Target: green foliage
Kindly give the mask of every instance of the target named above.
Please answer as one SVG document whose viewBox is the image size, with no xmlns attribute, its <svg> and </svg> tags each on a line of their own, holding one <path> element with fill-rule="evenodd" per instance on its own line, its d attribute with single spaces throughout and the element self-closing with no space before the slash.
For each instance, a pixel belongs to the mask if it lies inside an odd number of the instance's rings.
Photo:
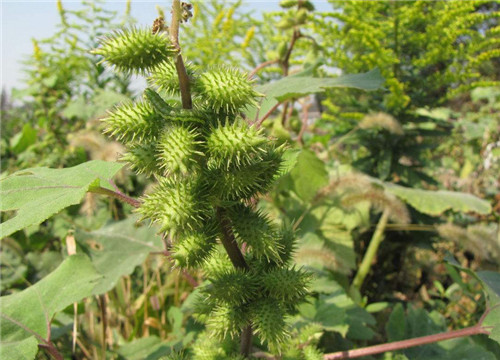
<svg viewBox="0 0 500 360">
<path fill-rule="evenodd" d="M 387 184 L 385 186 L 388 191 L 396 195 L 404 201 L 409 204 L 417 210 L 423 213 L 434 216 L 439 215 L 450 209 L 459 212 L 464 212 L 473 211 L 480 214 L 487 214 L 491 212 L 491 207 L 489 203 L 470 194 L 456 192 L 442 191 L 429 191 L 418 189 L 405 188 L 397 185 Z"/>
<path fill-rule="evenodd" d="M 177 359 L 244 359 L 238 341 L 253 331 L 250 355 L 287 360 L 323 359 L 324 354 L 439 332 L 475 323 L 484 309 L 498 303 L 498 251 L 496 201 L 498 159 L 497 128 L 498 92 L 495 87 L 475 89 L 463 105 L 448 103 L 453 109 L 423 107 L 445 101 L 486 75 L 495 78 L 496 5 L 488 1 L 457 5 L 450 2 L 365 3 L 335 2 L 343 11 L 319 14 L 310 1 L 283 0 L 282 11 L 263 14 L 262 22 L 252 20 L 240 3 L 213 2 L 182 3 L 181 51 L 172 45 L 161 8 L 153 29 L 127 27 L 88 45 L 79 61 L 62 52 L 55 56 L 40 42 L 34 45 L 40 73 L 29 92 L 35 96 L 36 113 L 13 125 L 2 123 L 2 148 L 14 168 L 36 161 L 35 153 L 55 141 L 65 150 L 65 133 L 85 126 L 92 129 L 105 109 L 121 101 L 102 121 L 104 131 L 124 145 L 114 144 L 106 151 L 119 154 L 138 176 L 116 177 L 131 195 L 144 194 L 138 201 L 119 191 L 111 179 L 121 165 L 92 162 L 65 170 L 31 169 L 1 178 L 2 199 L 8 206 L 2 216 L 2 232 L 10 235 L 1 242 L 2 292 L 12 294 L 2 298 L 2 356 L 9 358 L 34 358 L 43 335 L 64 358 Z M 499 350 L 499 312 L 494 307 L 483 322 L 490 335 L 470 337 L 382 355 L 382 359 L 494 359 Z M 54 151 L 52 164 L 65 165 L 81 162 L 110 143 L 79 133 L 70 150 Z M 148 86 L 140 98 L 131 100 L 127 90 L 130 74 L 145 75 Z M 124 200 L 152 227 L 139 226 L 128 204 L 96 202 L 95 192 Z M 185 69 L 191 93 L 182 92 L 178 69 L 180 53 L 190 58 Z M 58 3 L 63 29 L 72 34 L 74 29 L 67 11 Z M 454 252 L 460 261 L 442 264 L 443 252 Z M 104 12 L 97 4 L 85 3 L 98 16 Z M 78 269 L 65 265 L 77 257 L 82 260 Z M 107 20 L 85 21 L 84 30 Z M 349 75 L 329 76 L 334 66 Z M 53 137 L 43 144 L 37 139 L 46 132 Z M 53 278 L 65 293 L 55 296 Z M 377 176 L 379 180 L 353 171 L 353 167 Z M 103 59 L 86 53 L 92 47 Z M 89 190 L 82 208 L 75 207 Z M 25 330 L 33 322 L 36 334 Z M 68 70 L 60 60 L 68 57 Z M 37 284 L 21 290 L 28 281 Z M 373 251 L 374 238 L 381 248 Z M 25 313 L 25 304 L 36 309 Z M 185 100 L 191 94 L 192 109 Z M 87 269 L 95 278 L 87 281 Z M 61 268 L 69 273 L 63 280 Z M 15 311 L 15 322 L 8 318 Z"/>
<path fill-rule="evenodd" d="M 11 295 L 2 298 L 0 322 L 2 342 L 15 342 L 17 351 L 25 352 L 30 349 L 29 353 L 37 346 L 36 342 L 28 340 L 36 334 L 44 340 L 47 336 L 47 331 L 50 327 L 50 322 L 55 313 L 61 311 L 69 305 L 80 300 L 88 295 L 95 286 L 95 282 L 99 280 L 101 276 L 95 269 L 86 255 L 73 255 L 65 260 L 55 271 L 38 283 L 21 292 Z M 12 344 L 5 350 L 12 351 Z M 27 349 L 22 350 L 26 346 L 31 346 Z M 2 353 L 4 348 L 2 344 Z"/>
<path fill-rule="evenodd" d="M 85 194 L 95 188 L 112 188 L 108 181 L 124 165 L 100 161 L 91 161 L 72 168 L 62 169 L 34 168 L 20 171 L 1 179 L 2 202 L 1 211 L 18 211 L 15 216 L 1 224 L 1 238 L 5 237 L 25 227 L 39 224 L 68 206 L 80 203 Z"/>
<path fill-rule="evenodd" d="M 393 3 L 388 1 L 364 2 L 334 1 L 331 5 L 337 9 L 342 9 L 342 13 L 329 13 L 324 22 L 319 22 L 317 29 L 320 34 L 326 29 L 324 39 L 332 66 L 337 66 L 347 72 L 365 71 L 374 67 L 380 67 L 390 93 L 380 95 L 376 101 L 383 99 L 386 108 L 397 114 L 411 103 L 412 106 L 432 106 L 470 86 L 477 86 L 484 78 L 480 71 L 480 64 L 498 56 L 495 47 L 499 37 L 494 30 L 498 20 L 498 11 L 494 6 L 481 8 L 489 1 L 471 1 L 465 2 L 443 1 L 431 3 L 423 1 L 413 1 L 401 3 Z M 341 26 L 329 24 L 329 17 L 340 20 Z M 455 88 L 451 94 L 447 92 Z"/>
<path fill-rule="evenodd" d="M 80 246 L 84 253 L 88 255 L 96 269 L 103 277 L 96 284 L 92 291 L 92 294 L 99 295 L 107 292 L 113 289 L 122 276 L 131 274 L 137 266 L 141 265 L 149 253 L 153 251 L 162 251 L 162 246 L 161 239 L 157 236 L 155 228 L 142 227 L 138 228 L 135 224 L 137 219 L 131 216 L 129 219 L 113 223 L 91 232 L 79 231 L 75 232 L 75 237 L 76 243 Z"/>
<path fill-rule="evenodd" d="M 208 1 L 193 1 L 193 15 L 188 24 L 184 25 L 180 33 L 181 43 L 190 45 L 183 48 L 183 53 L 187 59 L 197 66 L 205 69 L 222 64 L 227 64 L 228 66 L 241 68 L 242 59 L 254 66 L 256 66 L 252 49 L 255 42 L 257 27 L 260 23 L 251 12 L 245 9 L 242 1 L 233 2 L 212 0 Z"/>
<path fill-rule="evenodd" d="M 33 40 L 33 52 L 25 62 L 26 88 L 21 90 L 13 89 L 13 98 L 23 102 L 22 111 L 18 111 L 14 108 L 7 112 L 2 111 L 2 140 L 16 139 L 6 148 L 2 158 L 2 169 L 15 170 L 36 166 L 73 166 L 90 159 L 82 147 L 72 147 L 67 134 L 75 134 L 86 127 L 86 122 L 103 115 L 106 109 L 130 95 L 128 88 L 130 81 L 128 77 L 109 73 L 88 50 L 96 46 L 96 39 L 120 25 L 116 23 L 117 13 L 103 9 L 102 1 L 97 1 L 84 1 L 79 9 L 67 10 L 60 1 L 57 9 L 61 20 L 54 35 L 48 38 Z"/>
<path fill-rule="evenodd" d="M 462 102 L 466 92 L 479 86 L 495 85 L 499 75 L 494 71 L 488 70 L 498 62 L 498 34 L 495 30 L 498 26 L 498 8 L 493 1 L 470 1 L 466 2 L 444 1 L 433 2 L 419 1 L 395 2 L 385 1 L 372 2 L 332 1 L 332 5 L 337 11 L 316 17 L 313 27 L 325 53 L 326 64 L 339 68 L 345 73 L 366 71 L 374 67 L 380 68 L 388 91 L 374 92 L 368 96 L 355 91 L 342 92 L 327 90 L 327 99 L 322 103 L 326 108 L 319 126 L 347 138 L 341 138 L 343 151 L 339 151 L 337 143 L 331 149 L 336 157 L 353 163 L 360 171 L 406 185 L 435 184 L 435 180 L 430 177 L 428 159 L 450 131 L 451 122 L 430 120 L 414 113 L 415 108 L 434 107 L 447 101 Z M 364 129 L 360 126 L 366 114 L 381 110 L 393 116 L 401 126 L 403 133 L 395 134 L 385 130 L 373 128 Z"/>
</svg>

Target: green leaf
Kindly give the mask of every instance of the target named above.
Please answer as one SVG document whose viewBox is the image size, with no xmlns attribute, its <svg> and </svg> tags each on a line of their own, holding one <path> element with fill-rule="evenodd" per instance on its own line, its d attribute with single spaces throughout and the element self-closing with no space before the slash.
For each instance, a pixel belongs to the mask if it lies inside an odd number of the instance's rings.
<svg viewBox="0 0 500 360">
<path fill-rule="evenodd" d="M 481 271 L 476 273 L 478 277 L 482 282 L 485 289 L 489 295 L 489 306 L 491 310 L 485 319 L 483 325 L 486 326 L 493 326 L 489 335 L 490 338 L 500 344 L 500 273 L 491 271 Z"/>
<path fill-rule="evenodd" d="M 274 105 L 289 99 L 302 97 L 310 94 L 322 92 L 326 89 L 337 87 L 355 88 L 368 91 L 379 89 L 382 85 L 384 81 L 379 69 L 374 69 L 366 73 L 342 75 L 335 78 L 317 78 L 309 76 L 309 70 L 306 69 L 302 77 L 298 74 L 280 79 L 280 80 L 256 87 L 256 91 L 264 94 L 267 96 L 262 100 L 259 108 L 252 108 L 247 111 L 247 117 L 254 120 L 258 112 L 259 116 L 266 114 Z"/>
<path fill-rule="evenodd" d="M 436 191 L 408 188 L 388 183 L 383 183 L 386 189 L 410 205 L 418 211 L 427 215 L 436 216 L 443 214 L 446 210 L 451 210 L 459 212 L 474 212 L 485 215 L 491 213 L 491 207 L 488 202 L 468 193 L 446 191 L 442 190 Z"/>
<path fill-rule="evenodd" d="M 346 321 L 346 311 L 337 306 L 333 300 L 322 295 L 319 299 L 315 299 L 306 303 L 301 304 L 298 308 L 301 316 L 308 322 L 312 322 L 321 326 L 325 330 L 338 332 L 344 336 L 347 334 L 348 328 Z"/>
<path fill-rule="evenodd" d="M 77 243 L 85 249 L 85 253 L 90 257 L 92 262 L 95 267 L 104 277 L 96 286 L 92 293 L 96 295 L 104 293 L 114 288 L 121 276 L 130 275 L 136 267 L 142 264 L 150 252 L 161 252 L 163 248 L 161 237 L 156 234 L 157 230 L 147 226 L 137 227 L 135 224 L 138 218 L 134 217 L 128 219 L 110 224 L 100 229 L 91 232 L 77 231 L 75 237 Z"/>
<path fill-rule="evenodd" d="M 378 161 L 377 164 L 377 172 L 378 174 L 380 179 L 385 180 L 389 175 L 391 170 L 392 160 L 392 153 L 391 149 L 383 149 L 379 155 Z"/>
<path fill-rule="evenodd" d="M 323 161 L 321 161 L 311 150 L 304 150 L 298 155 L 295 166 L 290 172 L 290 175 L 293 182 L 293 191 L 305 202 L 309 202 L 316 194 L 319 189 L 328 183 L 328 175 Z"/>
<path fill-rule="evenodd" d="M 2 342 L 0 348 L 0 358 L 4 359 L 15 360 L 30 360 L 35 359 L 38 352 L 38 341 L 33 335 L 32 337 L 28 337 L 20 341 L 6 342 Z"/>
<path fill-rule="evenodd" d="M 122 168 L 124 164 L 95 160 L 73 167 L 64 169 L 34 168 L 19 171 L 0 180 L 0 193 L 2 200 L 0 204 L 0 211 L 17 210 L 17 214 L 0 225 L 0 237 L 2 238 L 26 227 L 39 224 L 68 206 L 80 203 L 89 188 L 98 186 L 113 189 L 107 181 Z"/>
<path fill-rule="evenodd" d="M 490 297 L 496 296 L 496 299 L 490 299 L 490 301 L 494 303 L 499 302 L 500 304 L 500 273 L 492 271 L 480 271 L 475 273 L 482 282 L 490 291 Z"/>
<path fill-rule="evenodd" d="M 85 97 L 78 98 L 69 104 L 61 114 L 69 119 L 74 117 L 85 120 L 95 119 L 106 114 L 106 110 L 121 102 L 125 102 L 129 100 L 127 96 L 116 92 L 99 89 L 93 97 L 89 100 L 85 99 Z"/>
<path fill-rule="evenodd" d="M 386 330 L 388 341 L 397 341 L 402 340 L 406 338 L 406 323 L 405 312 L 402 304 L 398 303 L 394 308 L 389 317 L 388 321 L 386 325 Z"/>
<path fill-rule="evenodd" d="M 308 76 L 294 76 L 286 77 L 274 82 L 257 87 L 256 91 L 264 93 L 268 97 L 274 98 L 281 102 L 289 99 L 301 97 L 310 94 L 321 92 L 328 88 L 342 87 L 353 88 L 369 91 L 377 90 L 381 87 L 384 81 L 379 69 L 375 69 L 366 73 L 342 75 L 335 78 L 316 78 Z"/>
<path fill-rule="evenodd" d="M 11 138 L 10 143 L 11 149 L 15 154 L 19 154 L 26 150 L 27 148 L 35 143 L 37 139 L 37 134 L 36 130 L 32 128 L 31 124 L 25 124 L 22 130 Z"/>
<path fill-rule="evenodd" d="M 297 162 L 298 158 L 298 157 L 301 152 L 299 149 L 286 149 L 282 156 L 283 162 L 279 170 L 278 176 L 283 176 L 289 173 L 295 166 Z"/>
<path fill-rule="evenodd" d="M 500 305 L 499 307 L 497 303 L 497 306 L 491 310 L 484 320 L 483 325 L 484 326 L 491 326 L 489 337 L 490 338 L 500 344 Z"/>
<path fill-rule="evenodd" d="M 153 335 L 148 337 L 141 338 L 129 343 L 122 345 L 118 351 L 118 354 L 121 355 L 121 358 L 129 360 L 156 360 L 164 357 L 172 352 L 172 348 L 170 343 L 166 343 L 158 337 Z"/>
<path fill-rule="evenodd" d="M 69 305 L 91 295 L 96 283 L 101 277 L 97 272 L 87 256 L 83 255 L 72 255 L 65 260 L 55 271 L 34 285 L 18 293 L 2 297 L 0 304 L 0 335 L 1 341 L 6 343 L 21 341 L 20 346 L 36 333 L 43 338 L 47 337 L 48 322 L 58 312 L 63 310 Z M 25 331 L 29 328 L 32 332 Z"/>
</svg>

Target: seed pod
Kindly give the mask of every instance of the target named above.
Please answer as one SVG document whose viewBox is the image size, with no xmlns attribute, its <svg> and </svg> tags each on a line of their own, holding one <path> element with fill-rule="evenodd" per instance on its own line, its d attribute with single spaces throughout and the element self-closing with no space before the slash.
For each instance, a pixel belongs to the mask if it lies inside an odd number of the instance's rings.
<svg viewBox="0 0 500 360">
<path fill-rule="evenodd" d="M 175 65 L 172 61 L 165 61 L 152 69 L 151 74 L 148 79 L 148 82 L 156 87 L 160 90 L 164 91 L 171 95 L 176 95 L 180 93 L 180 89 L 179 80 L 177 72 Z M 188 62 L 184 65 L 186 65 L 186 70 L 191 83 L 196 81 L 194 76 L 195 72 L 192 64 Z"/>
<path fill-rule="evenodd" d="M 208 228 L 205 228 L 200 231 L 192 232 L 187 232 L 178 237 L 173 249 L 173 258 L 175 261 L 177 266 L 184 267 L 196 267 L 205 261 L 212 253 L 216 245 L 216 237 L 214 231 Z"/>
<path fill-rule="evenodd" d="M 168 37 L 164 32 L 156 33 L 152 33 L 150 29 L 143 29 L 133 28 L 115 32 L 110 36 L 106 37 L 101 40 L 101 46 L 93 51 L 94 54 L 103 55 L 104 61 L 115 67 L 119 72 L 143 74 L 148 72 L 156 66 L 165 61 L 170 57 L 175 56 L 178 52 L 171 43 Z"/>
<path fill-rule="evenodd" d="M 261 95 L 255 91 L 250 80 L 248 80 L 247 75 L 235 69 L 224 67 L 213 69 L 201 74 L 194 88 L 210 108 L 214 109 L 216 113 L 236 113 L 244 108 L 248 105 L 256 103 L 256 98 Z"/>
<path fill-rule="evenodd" d="M 315 9 L 315 8 L 312 2 L 307 0 L 305 1 L 301 1 L 299 4 L 299 8 L 303 8 L 308 10 L 309 11 L 314 11 Z"/>
<path fill-rule="evenodd" d="M 149 103 L 143 102 L 139 102 L 135 104 L 130 102 L 122 105 L 109 112 L 108 116 L 102 120 L 105 124 L 105 132 L 125 143 L 131 143 L 136 141 L 141 142 L 145 140 L 155 140 L 160 134 L 165 122 L 162 118 L 153 108 Z"/>
<path fill-rule="evenodd" d="M 278 52 L 280 59 L 284 59 L 285 56 L 288 50 L 288 44 L 286 41 L 282 41 L 278 46 Z"/>
<path fill-rule="evenodd" d="M 212 128 L 207 138 L 207 149 L 210 156 L 211 164 L 218 168 L 224 168 L 226 169 L 232 165 L 240 166 L 251 163 L 258 159 L 261 159 L 261 155 L 265 152 L 264 144 L 268 141 L 255 127 L 251 127 L 241 122 L 236 122 L 232 124 L 228 123 Z"/>
<path fill-rule="evenodd" d="M 302 8 L 297 12 L 295 20 L 296 18 L 296 20 L 295 24 L 298 25 L 304 24 L 306 22 L 308 15 L 308 10 L 304 8 Z"/>
<path fill-rule="evenodd" d="M 297 5 L 300 2 L 297 0 L 284 0 L 280 1 L 279 5 L 284 8 L 290 8 Z"/>
<path fill-rule="evenodd" d="M 146 176 L 161 175 L 161 170 L 159 164 L 156 158 L 156 143 L 143 143 L 141 144 L 136 144 L 131 147 L 128 152 L 124 154 L 121 158 L 122 161 L 128 161 L 130 168 L 139 174 L 145 174 Z"/>
<path fill-rule="evenodd" d="M 161 168 L 165 169 L 167 174 L 186 174 L 190 172 L 194 172 L 198 166 L 198 159 L 205 155 L 200 151 L 199 146 L 202 142 L 200 140 L 200 134 L 193 128 L 183 125 L 172 124 L 164 132 L 159 141 L 157 146 L 158 154 L 157 158 Z"/>
<path fill-rule="evenodd" d="M 162 231 L 169 232 L 173 235 L 186 231 L 199 229 L 201 225 L 211 214 L 211 210 L 206 200 L 206 192 L 197 179 L 183 179 L 181 181 L 175 177 L 161 178 L 153 193 L 144 197 L 141 206 L 137 211 L 142 214 L 144 218 L 152 219 L 160 225 Z"/>
</svg>

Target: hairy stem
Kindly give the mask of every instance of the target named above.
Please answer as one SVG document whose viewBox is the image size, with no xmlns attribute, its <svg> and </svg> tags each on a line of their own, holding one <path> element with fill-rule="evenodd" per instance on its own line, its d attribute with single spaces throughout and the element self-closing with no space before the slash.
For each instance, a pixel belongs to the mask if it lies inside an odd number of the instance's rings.
<svg viewBox="0 0 500 360">
<path fill-rule="evenodd" d="M 218 222 L 220 225 L 222 233 L 221 241 L 234 267 L 239 269 L 248 270 L 249 268 L 239 248 L 234 235 L 231 228 L 230 222 L 225 213 L 225 209 L 218 207 L 216 210 L 216 214 Z"/>
<path fill-rule="evenodd" d="M 114 191 L 101 187 L 93 187 L 88 190 L 88 192 L 98 194 L 100 194 L 112 197 L 127 203 L 132 206 L 136 208 L 138 208 L 141 204 L 141 202 L 131 197 L 130 197 L 123 193 L 118 191 Z"/>
<path fill-rule="evenodd" d="M 248 270 L 249 268 L 240 249 L 239 248 L 231 228 L 230 222 L 225 213 L 225 209 L 218 207 L 216 211 L 217 220 L 220 225 L 222 234 L 221 241 L 234 267 L 240 269 Z M 242 329 L 240 347 L 240 352 L 243 356 L 248 357 L 251 349 L 252 335 L 252 331 L 251 324 Z"/>
<path fill-rule="evenodd" d="M 39 344 L 38 346 L 39 348 L 44 350 L 51 355 L 54 359 L 59 360 L 64 360 L 64 358 L 58 351 L 51 342 L 49 345 L 43 344 Z"/>
<path fill-rule="evenodd" d="M 359 290 L 361 287 L 371 267 L 371 265 L 379 247 L 384 238 L 383 234 L 388 221 L 389 214 L 389 210 L 390 209 L 386 208 L 383 213 L 380 219 L 361 263 L 358 271 L 353 281 L 352 286 Z"/>
<path fill-rule="evenodd" d="M 178 38 L 179 34 L 179 28 L 181 20 L 182 9 L 181 7 L 180 0 L 173 0 L 172 9 L 172 18 L 171 25 L 169 30 L 170 38 L 173 44 L 178 50 L 178 54 L 176 58 L 175 64 L 179 80 L 182 104 L 184 109 L 192 109 L 192 102 L 190 88 L 190 84 L 189 79 L 182 56 Z"/>
<path fill-rule="evenodd" d="M 365 356 L 369 356 L 385 352 L 394 351 L 408 348 L 456 338 L 481 334 L 490 334 L 487 328 L 481 326 L 481 323 L 474 326 L 462 329 L 415 338 L 378 345 L 352 350 L 338 352 L 324 355 L 324 360 L 330 360 L 351 359 Z"/>
</svg>

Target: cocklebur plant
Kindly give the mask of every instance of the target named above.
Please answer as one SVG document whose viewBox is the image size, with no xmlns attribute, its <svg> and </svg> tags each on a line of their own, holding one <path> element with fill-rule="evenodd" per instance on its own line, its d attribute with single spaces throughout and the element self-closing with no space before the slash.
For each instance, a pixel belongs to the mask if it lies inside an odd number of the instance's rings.
<svg viewBox="0 0 500 360">
<path fill-rule="evenodd" d="M 286 315 L 293 313 L 306 296 L 310 274 L 293 266 L 294 237 L 292 230 L 278 228 L 266 215 L 251 205 L 258 196 L 268 190 L 279 172 L 282 163 L 283 147 L 277 147 L 262 132 L 246 123 L 240 114 L 246 107 L 255 104 L 260 94 L 256 92 L 246 74 L 222 65 L 198 74 L 193 67 L 184 65 L 177 39 L 181 8 L 179 1 L 174 1 L 169 33 L 136 28 L 116 32 L 105 38 L 94 52 L 116 71 L 146 75 L 149 85 L 141 100 L 124 104 L 112 110 L 104 120 L 106 133 L 125 144 L 129 151 L 122 157 L 135 171 L 154 177 L 158 183 L 152 192 L 143 197 L 138 211 L 143 217 L 157 224 L 168 237 L 176 266 L 183 268 L 201 268 L 210 282 L 201 289 L 196 308 L 198 317 L 206 323 L 206 332 L 194 346 L 193 357 L 201 359 L 213 359 L 223 350 L 226 356 L 250 356 L 253 334 L 273 352 L 278 352 L 287 337 Z M 212 355 L 207 355 L 208 348 L 203 338 L 233 344 L 225 350 L 219 349 Z M 236 350 L 235 343 L 241 337 L 240 349 L 232 354 L 230 349 Z M 181 94 L 182 103 L 174 97 Z"/>
</svg>

